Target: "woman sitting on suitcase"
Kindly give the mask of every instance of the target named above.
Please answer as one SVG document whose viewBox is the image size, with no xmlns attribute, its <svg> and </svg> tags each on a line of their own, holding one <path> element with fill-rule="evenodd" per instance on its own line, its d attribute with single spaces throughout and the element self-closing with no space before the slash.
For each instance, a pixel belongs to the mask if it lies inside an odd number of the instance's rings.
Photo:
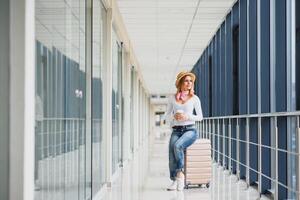
<svg viewBox="0 0 300 200">
<path fill-rule="evenodd" d="M 184 187 L 184 150 L 195 142 L 198 137 L 197 131 L 195 127 L 195 121 L 201 121 L 203 118 L 200 100 L 199 100 L 198 96 L 194 94 L 194 82 L 196 77 L 193 73 L 187 72 L 180 72 L 177 76 L 176 83 L 177 93 L 169 98 L 168 106 L 166 113 L 166 118 L 171 124 L 172 129 L 172 133 L 169 144 L 169 163 L 170 179 L 174 182 L 166 189 L 171 190 L 175 190 L 182 191 Z"/>
</svg>

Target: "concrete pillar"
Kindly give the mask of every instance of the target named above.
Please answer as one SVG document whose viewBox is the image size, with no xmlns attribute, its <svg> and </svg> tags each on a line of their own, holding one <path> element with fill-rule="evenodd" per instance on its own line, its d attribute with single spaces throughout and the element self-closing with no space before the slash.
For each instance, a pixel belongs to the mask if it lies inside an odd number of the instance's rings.
<svg viewBox="0 0 300 200">
<path fill-rule="evenodd" d="M 1 3 L 0 10 L 0 60 L 0 117 L 0 199 L 8 199 L 9 189 L 9 50 L 9 13 L 10 15 L 9 8 L 9 0 L 5 0 Z"/>
<path fill-rule="evenodd" d="M 10 147 L 10 169 L 9 174 L 10 178 L 9 188 L 9 200 L 17 200 L 21 199 L 26 200 L 31 200 L 35 198 L 33 194 L 34 188 L 34 135 L 35 103 L 35 9 L 34 0 L 10 0 L 10 50 L 10 106 L 9 108 L 10 120 L 9 124 L 10 128 L 10 139 L 9 143 Z"/>
</svg>

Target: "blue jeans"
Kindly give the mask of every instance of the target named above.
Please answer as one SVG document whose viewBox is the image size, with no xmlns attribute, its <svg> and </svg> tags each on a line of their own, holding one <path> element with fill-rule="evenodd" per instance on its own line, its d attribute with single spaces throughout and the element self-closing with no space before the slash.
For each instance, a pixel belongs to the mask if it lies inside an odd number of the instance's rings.
<svg viewBox="0 0 300 200">
<path fill-rule="evenodd" d="M 198 137 L 198 135 L 197 131 L 195 127 L 186 127 L 182 128 L 173 128 L 173 130 L 169 143 L 169 165 L 170 179 L 172 180 L 176 180 L 176 176 L 178 171 L 183 171 L 184 167 L 184 150 L 195 142 Z"/>
</svg>

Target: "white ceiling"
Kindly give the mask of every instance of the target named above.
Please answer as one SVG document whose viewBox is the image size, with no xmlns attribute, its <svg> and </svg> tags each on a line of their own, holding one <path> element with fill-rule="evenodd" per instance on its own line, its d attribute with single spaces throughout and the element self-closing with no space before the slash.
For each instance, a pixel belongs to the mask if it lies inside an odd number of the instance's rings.
<svg viewBox="0 0 300 200">
<path fill-rule="evenodd" d="M 210 40 L 223 20 L 226 14 L 236 0 L 117 0 L 118 5 L 134 48 L 135 53 L 140 64 L 143 75 L 148 89 L 151 94 L 168 94 L 174 92 L 175 88 L 174 84 L 176 75 L 179 71 L 186 70 L 191 70 Z"/>
</svg>

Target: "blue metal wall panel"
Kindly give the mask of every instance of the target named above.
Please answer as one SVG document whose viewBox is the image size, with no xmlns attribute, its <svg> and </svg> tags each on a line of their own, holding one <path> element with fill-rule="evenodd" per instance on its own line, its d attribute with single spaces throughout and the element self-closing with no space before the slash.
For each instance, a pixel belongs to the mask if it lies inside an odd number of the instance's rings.
<svg viewBox="0 0 300 200">
<path fill-rule="evenodd" d="M 233 93 L 232 92 L 233 88 L 232 79 L 232 25 L 231 27 L 232 21 L 232 15 L 233 14 L 229 13 L 226 18 L 226 36 L 225 41 L 226 39 L 225 61 L 225 84 L 226 92 L 225 90 L 226 95 L 225 104 L 225 115 L 232 115 L 232 97 Z"/>
<path fill-rule="evenodd" d="M 249 24 L 249 31 L 248 29 L 249 37 L 249 48 L 249 59 L 248 57 L 249 65 L 249 76 L 248 74 L 249 80 L 249 114 L 253 114 L 257 113 L 257 107 L 258 109 L 257 100 L 257 4 L 256 0 L 252 0 L 250 1 L 249 2 L 249 20 L 248 18 Z"/>
<path fill-rule="evenodd" d="M 295 88 L 296 96 L 296 110 L 300 110 L 300 3 L 299 1 L 295 1 L 296 19 L 296 42 L 295 46 L 296 60 L 295 72 L 296 80 Z"/>
<path fill-rule="evenodd" d="M 225 23 L 224 21 L 221 25 L 220 30 L 220 72 L 220 77 L 219 75 L 220 83 L 220 100 L 219 104 L 220 108 L 220 115 L 223 116 L 225 115 L 225 102 L 226 98 L 225 93 L 226 90 L 225 85 Z M 224 145 L 224 140 L 225 132 L 223 129 L 224 121 L 223 123 L 223 119 L 220 123 L 221 132 L 220 133 L 222 137 L 221 138 L 221 146 L 220 144 L 221 151 L 224 155 L 225 154 L 224 149 L 225 143 Z M 222 163 L 224 158 L 225 157 L 222 157 Z"/>
<path fill-rule="evenodd" d="M 239 44 L 240 44 L 239 49 L 239 78 L 239 114 L 247 114 L 247 0 L 240 0 L 240 19 L 239 25 L 240 29 Z"/>
<path fill-rule="evenodd" d="M 216 90 L 217 83 L 216 79 L 217 79 L 216 73 L 217 69 L 217 36 L 215 35 L 212 41 L 212 79 L 212 99 L 213 105 L 212 103 L 213 112 L 213 116 L 217 116 L 217 95 L 217 88 Z M 217 132 L 214 136 L 214 140 L 215 142 L 214 146 L 215 152 L 215 161 L 217 161 L 218 155 L 218 139 Z M 214 122 L 214 130 L 217 130 L 217 124 L 215 119 Z"/>
<path fill-rule="evenodd" d="M 220 113 L 223 117 L 225 115 L 226 97 L 226 89 L 225 74 L 226 76 L 225 69 L 225 22 L 223 22 L 220 28 L 221 32 L 220 33 L 221 38 L 220 47 L 220 105 Z"/>
<path fill-rule="evenodd" d="M 224 54 L 225 58 L 224 69 L 224 90 L 225 94 L 224 109 L 224 115 L 230 115 L 229 113 L 231 110 L 231 104 L 230 104 L 232 101 L 230 97 L 232 96 L 232 86 L 231 82 L 232 70 L 231 72 L 232 64 L 232 44 L 231 17 L 231 13 L 230 13 L 226 15 L 225 24 L 225 39 L 224 37 L 225 43 L 225 50 Z M 224 132 L 225 138 L 225 155 L 227 156 L 225 159 L 225 166 L 228 170 L 229 162 L 229 148 L 231 148 L 229 145 L 229 131 L 228 127 L 229 123 L 229 120 L 225 120 L 225 134 Z"/>
<path fill-rule="evenodd" d="M 261 91 L 259 91 L 261 94 L 261 112 L 264 113 L 269 113 L 270 111 L 270 0 L 264 0 L 259 2 L 261 2 L 261 10 L 259 11 L 261 15 L 261 27 L 260 25 L 261 46 L 257 48 L 261 48 L 261 58 L 260 62 L 261 66 Z"/>
<path fill-rule="evenodd" d="M 239 1 L 235 3 L 232 9 L 232 27 L 234 27 L 238 25 L 239 25 Z"/>
<path fill-rule="evenodd" d="M 212 44 L 211 42 L 208 48 L 209 57 L 208 60 L 208 95 L 207 93 L 208 99 L 208 108 L 209 106 L 208 110 L 210 118 L 212 115 L 212 100 L 213 102 L 212 95 Z"/>
<path fill-rule="evenodd" d="M 216 74 L 216 97 L 217 95 L 216 104 L 217 116 L 220 116 L 221 114 L 220 101 L 221 103 L 221 97 L 220 92 L 221 94 L 220 85 L 220 76 L 221 62 L 220 58 L 221 58 L 221 36 L 221 30 L 219 29 L 216 34 Z M 221 164 L 222 161 L 222 139 L 221 137 L 222 133 L 220 121 L 218 121 L 217 133 L 219 138 L 218 145 L 218 159 Z"/>
<path fill-rule="evenodd" d="M 232 75 L 233 92 L 232 111 L 233 115 L 238 115 L 239 113 L 239 31 L 239 5 L 240 4 L 236 3 L 233 8 L 232 25 L 232 41 L 233 39 L 232 46 L 232 68 L 233 66 Z"/>
<path fill-rule="evenodd" d="M 217 84 L 216 79 L 217 63 L 217 50 L 216 45 L 217 41 L 216 37 L 217 39 L 216 34 L 213 39 L 213 55 L 212 74 L 213 96 L 212 94 L 213 98 L 213 116 L 217 116 L 217 93 L 216 86 Z"/>
<path fill-rule="evenodd" d="M 201 70 L 200 74 L 201 72 L 201 81 L 202 83 L 201 88 L 202 94 L 202 98 L 205 104 L 206 100 L 205 99 L 205 70 L 204 66 L 205 60 L 205 52 L 204 52 L 201 64 L 200 72 Z M 203 110 L 203 111 L 205 115 L 206 110 L 205 107 Z"/>
<path fill-rule="evenodd" d="M 209 84 L 208 86 L 209 88 L 208 92 L 210 92 L 206 95 L 208 95 L 209 115 L 210 117 L 213 116 L 213 97 L 212 99 L 213 95 L 212 90 L 213 90 L 212 85 L 212 60 L 209 60 L 208 66 L 209 68 L 208 73 L 210 73 L 208 78 Z M 211 57 L 212 57 L 213 47 L 212 41 L 211 41 L 208 47 L 208 52 L 210 56 Z"/>
<path fill-rule="evenodd" d="M 248 48 L 249 49 L 248 56 L 249 54 L 248 61 L 248 67 L 249 75 L 248 73 L 249 83 L 249 114 L 253 114 L 257 113 L 258 108 L 257 99 L 257 0 L 249 0 L 248 15 L 248 23 L 249 21 L 248 28 L 249 26 L 248 35 L 249 39 Z M 250 143 L 249 147 L 250 153 L 249 152 L 250 160 L 250 166 L 254 171 L 250 170 L 250 184 L 255 183 L 258 179 L 258 175 L 255 170 L 258 171 L 258 146 Z M 257 128 L 258 124 L 256 119 L 251 119 L 249 126 L 249 138 L 250 142 L 258 144 L 258 138 L 257 140 L 258 135 Z"/>
<path fill-rule="evenodd" d="M 286 55 L 286 36 L 287 38 L 286 29 L 286 0 L 275 0 L 275 28 L 276 32 L 275 37 L 275 69 L 276 77 L 275 81 L 276 108 L 276 112 L 287 111 L 287 92 Z M 278 128 L 278 148 L 285 150 L 287 150 L 287 122 L 286 118 L 278 118 L 277 122 Z M 283 184 L 287 185 L 287 153 L 278 153 L 278 169 L 281 173 L 278 173 L 278 180 Z M 287 189 L 278 184 L 278 199 L 287 199 Z"/>
<path fill-rule="evenodd" d="M 237 143 L 236 138 L 237 140 L 236 129 L 236 120 L 232 120 L 231 124 L 232 130 L 231 134 L 232 136 L 231 146 L 232 154 L 232 172 L 235 173 L 236 173 L 237 169 L 237 163 L 233 160 L 237 160 Z M 235 30 L 239 25 L 239 2 L 238 2 L 233 6 L 232 11 L 232 35 L 231 39 L 233 40 L 233 36 L 234 34 L 233 30 Z M 233 68 L 232 70 L 231 79 L 233 96 L 232 94 L 233 101 L 231 102 L 232 108 L 232 114 L 236 114 L 234 112 L 234 108 L 238 102 L 234 102 L 234 93 L 236 92 L 234 86 L 236 84 L 238 84 L 238 80 L 234 81 L 233 72 L 234 74 Z M 233 45 L 232 48 L 232 59 L 234 55 L 233 54 Z M 234 60 L 232 60 L 232 67 L 234 63 Z"/>
<path fill-rule="evenodd" d="M 275 3 L 275 27 L 276 31 L 275 38 L 275 59 L 276 81 L 275 83 L 276 87 L 275 91 L 276 95 L 276 112 L 282 112 L 287 110 L 286 95 L 287 91 L 286 66 L 286 35 L 286 0 L 276 0 Z"/>
<path fill-rule="evenodd" d="M 196 75 L 196 79 L 194 87 L 194 90 L 197 96 L 198 95 L 200 98 L 200 95 L 198 91 L 198 88 L 200 84 L 197 82 L 199 82 L 198 69 L 197 71 L 198 65 L 200 58 L 198 60 L 193 67 L 193 69 L 191 71 Z"/>
<path fill-rule="evenodd" d="M 261 70 L 260 68 L 261 74 L 260 73 L 261 78 L 261 91 L 259 91 L 261 95 L 261 105 L 259 105 L 262 113 L 270 113 L 270 0 L 261 0 L 260 3 L 260 10 L 258 11 L 260 14 L 260 31 L 261 43 L 259 48 L 261 49 L 260 61 Z M 271 174 L 271 153 L 270 148 L 262 147 L 262 160 L 265 160 L 262 164 L 262 173 L 270 178 Z M 263 145 L 270 146 L 270 119 L 262 119 L 262 134 L 261 139 Z M 264 192 L 269 189 L 270 189 L 271 185 L 271 181 L 264 176 L 261 177 L 262 181 L 261 189 L 263 193 Z"/>
<path fill-rule="evenodd" d="M 204 95 L 203 90 L 203 69 L 202 71 L 203 67 L 203 57 L 204 57 L 203 55 L 200 61 L 199 69 L 200 79 L 200 89 L 201 97 L 203 100 Z"/>
<path fill-rule="evenodd" d="M 195 66 L 195 75 L 196 73 L 198 83 L 196 89 L 196 94 L 201 98 L 200 88 L 201 84 L 200 77 L 200 72 L 199 74 L 200 70 L 199 71 L 200 67 L 201 58 L 202 58 L 201 56 Z"/>
<path fill-rule="evenodd" d="M 216 92 L 216 112 L 217 116 L 220 116 L 220 30 L 218 30 L 216 34 L 216 65 L 215 78 L 216 86 L 215 84 Z"/>
<path fill-rule="evenodd" d="M 197 67 L 198 69 L 198 64 L 200 59 L 200 57 L 194 66 L 193 70 L 192 71 L 196 76 L 197 77 L 196 80 L 194 87 L 195 93 L 198 95 L 200 95 L 198 89 L 198 88 L 200 84 L 198 83 L 199 81 L 198 71 Z"/>
<path fill-rule="evenodd" d="M 64 97 L 63 96 L 64 92 L 63 91 L 64 86 L 63 77 L 63 62 L 62 56 L 61 54 L 57 54 L 56 65 L 58 66 L 57 81 L 58 85 L 57 90 L 57 117 L 59 118 L 63 118 L 63 105 L 64 107 L 63 101 Z"/>
<path fill-rule="evenodd" d="M 204 70 L 204 78 L 205 86 L 204 84 L 205 96 L 205 106 L 206 104 L 205 111 L 205 116 L 208 117 L 209 115 L 209 109 L 208 94 L 207 96 L 208 92 L 208 72 L 207 74 L 208 70 L 208 49 L 205 50 L 205 55 Z"/>
<path fill-rule="evenodd" d="M 205 51 L 204 53 L 201 66 L 200 70 L 202 74 L 201 78 L 202 80 L 201 79 L 202 83 L 201 87 L 202 89 L 201 88 L 202 92 L 202 98 L 205 104 L 206 102 L 205 87 Z M 206 107 L 204 110 L 204 114 L 206 114 Z"/>
<path fill-rule="evenodd" d="M 240 6 L 239 8 L 240 12 L 239 25 L 240 29 L 239 42 L 239 114 L 247 114 L 247 0 L 240 0 Z M 244 142 L 240 142 L 240 161 L 243 165 L 240 165 L 240 176 L 241 178 L 245 178 L 246 174 L 246 169 L 244 165 L 246 164 L 246 145 Z M 246 137 L 246 128 L 245 126 L 246 124 L 244 119 L 240 119 L 240 140 L 245 141 Z"/>
</svg>

